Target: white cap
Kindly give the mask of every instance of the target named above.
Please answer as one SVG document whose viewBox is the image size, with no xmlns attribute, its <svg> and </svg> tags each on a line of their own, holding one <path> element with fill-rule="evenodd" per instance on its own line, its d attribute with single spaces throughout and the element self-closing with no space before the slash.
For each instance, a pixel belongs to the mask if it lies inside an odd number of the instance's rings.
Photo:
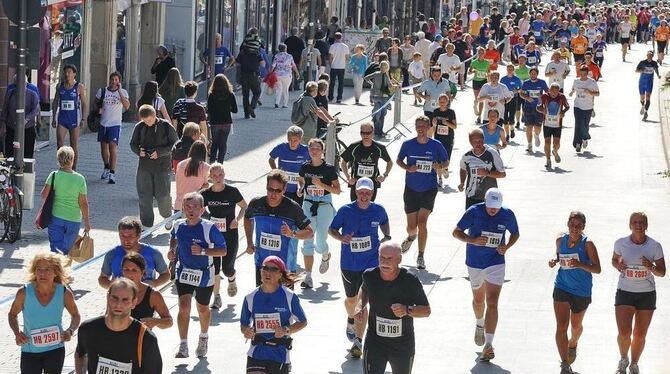
<svg viewBox="0 0 670 374">
<path fill-rule="evenodd" d="M 373 181 L 369 178 L 365 177 L 358 179 L 356 183 L 356 190 L 365 189 L 372 190 L 370 191 L 374 190 L 374 185 Z"/>
<path fill-rule="evenodd" d="M 485 195 L 485 204 L 486 208 L 500 209 L 502 206 L 503 197 L 501 191 L 497 188 L 490 188 Z"/>
</svg>

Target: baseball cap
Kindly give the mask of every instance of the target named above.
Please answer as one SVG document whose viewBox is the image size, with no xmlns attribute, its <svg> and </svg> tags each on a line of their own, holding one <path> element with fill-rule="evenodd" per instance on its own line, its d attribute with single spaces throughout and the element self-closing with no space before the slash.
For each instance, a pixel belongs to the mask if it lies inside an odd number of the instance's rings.
<svg viewBox="0 0 670 374">
<path fill-rule="evenodd" d="M 263 265 L 274 264 L 282 273 L 286 272 L 286 267 L 284 261 L 280 258 L 276 256 L 272 255 L 274 256 L 269 256 L 265 258 L 262 264 Z"/>
<path fill-rule="evenodd" d="M 485 204 L 486 208 L 490 208 L 499 209 L 502 207 L 502 203 L 503 197 L 501 191 L 497 188 L 490 188 L 485 195 Z"/>
<path fill-rule="evenodd" d="M 374 185 L 373 181 L 369 178 L 365 177 L 358 179 L 356 183 L 356 190 L 366 189 L 371 191 L 374 190 Z"/>
</svg>

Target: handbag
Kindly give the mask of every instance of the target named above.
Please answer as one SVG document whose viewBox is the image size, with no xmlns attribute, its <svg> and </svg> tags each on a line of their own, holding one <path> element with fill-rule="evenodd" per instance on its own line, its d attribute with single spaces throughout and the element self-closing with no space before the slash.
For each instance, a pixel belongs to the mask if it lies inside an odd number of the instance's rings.
<svg viewBox="0 0 670 374">
<path fill-rule="evenodd" d="M 85 232 L 83 236 L 78 236 L 68 254 L 68 257 L 72 260 L 76 262 L 83 262 L 88 260 L 92 258 L 94 254 L 94 240 L 90 236 L 88 232 Z"/>
<path fill-rule="evenodd" d="M 42 229 L 47 228 L 51 221 L 52 217 L 53 206 L 55 197 L 55 176 L 57 172 L 53 171 L 51 175 L 51 188 L 45 200 L 39 210 L 36 217 L 35 224 L 38 229 Z"/>
</svg>

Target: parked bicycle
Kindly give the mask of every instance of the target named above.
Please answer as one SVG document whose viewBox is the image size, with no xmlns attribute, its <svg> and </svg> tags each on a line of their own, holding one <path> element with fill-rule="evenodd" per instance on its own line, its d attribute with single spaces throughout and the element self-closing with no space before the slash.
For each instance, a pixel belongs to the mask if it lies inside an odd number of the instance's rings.
<svg viewBox="0 0 670 374">
<path fill-rule="evenodd" d="M 3 242 L 6 238 L 9 243 L 13 243 L 19 239 L 21 235 L 22 217 L 22 191 L 12 183 L 12 176 L 19 170 L 15 165 L 4 161 L 0 161 L 0 223 L 4 229 L 0 241 Z"/>
</svg>

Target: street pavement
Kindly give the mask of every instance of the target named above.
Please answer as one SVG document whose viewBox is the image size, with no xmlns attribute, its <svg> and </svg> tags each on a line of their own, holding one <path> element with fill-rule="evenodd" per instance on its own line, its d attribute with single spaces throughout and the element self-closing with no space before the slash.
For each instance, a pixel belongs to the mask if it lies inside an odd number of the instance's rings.
<svg viewBox="0 0 670 374">
<path fill-rule="evenodd" d="M 474 320 L 465 260 L 465 245 L 450 235 L 463 210 L 465 196 L 457 191 L 459 157 L 469 149 L 466 133 L 474 127 L 471 90 L 461 91 L 452 106 L 459 122 L 448 185 L 438 194 L 435 210 L 430 219 L 425 272 L 415 270 L 416 245 L 403 257 L 403 265 L 419 275 L 430 302 L 433 315 L 415 322 L 417 340 L 414 372 L 424 373 L 559 373 L 559 361 L 554 342 L 554 320 L 551 294 L 556 271 L 548 267 L 556 234 L 565 230 L 569 211 L 579 209 L 587 215 L 586 233 L 598 247 L 603 273 L 594 276 L 593 301 L 586 315 L 577 361 L 572 367 L 583 374 L 613 372 L 618 360 L 613 302 L 618 273 L 609 265 L 614 241 L 629 234 L 628 217 L 632 211 L 643 210 L 649 215 L 649 235 L 664 244 L 670 241 L 668 207 L 670 184 L 660 173 L 668 169 L 664 155 L 657 90 L 652 97 L 649 120 L 642 123 L 638 108 L 636 63 L 648 48 L 635 44 L 628 63 L 621 63 L 619 45 L 612 45 L 606 55 L 604 67 L 588 149 L 577 155 L 571 147 L 573 119 L 571 110 L 566 117 L 561 153 L 563 161 L 547 172 L 541 151 L 527 155 L 525 137 L 520 131 L 502 154 L 508 177 L 499 181 L 505 204 L 515 210 L 522 238 L 507 254 L 507 273 L 499 304 L 500 318 L 494 343 L 496 358 L 490 363 L 477 363 L 479 348 L 473 344 Z M 328 240 L 333 256 L 328 274 L 314 274 L 314 290 L 297 290 L 308 319 L 308 327 L 294 336 L 293 373 L 363 373 L 360 361 L 349 358 L 345 333 L 344 295 L 339 274 L 339 243 Z M 239 294 L 232 299 L 225 295 L 226 281 L 221 282 L 225 307 L 213 313 L 208 356 L 202 359 L 193 358 L 198 333 L 197 314 L 193 309 L 189 337 L 191 359 L 173 359 L 178 342 L 177 328 L 157 331 L 166 373 L 244 373 L 247 345 L 239 331 L 239 317 L 243 296 L 253 289 L 253 261 L 250 255 L 241 254 L 237 260 Z M 93 230 L 97 256 L 116 244 L 116 223 L 123 215 L 138 214 L 134 175 L 137 159 L 127 146 L 133 126 L 127 123 L 123 128 L 117 185 L 107 185 L 98 178 L 102 168 L 94 134 L 84 135 L 80 141 L 81 155 L 79 171 L 87 177 Z M 272 98 L 263 98 L 255 120 L 243 120 L 238 113 L 229 143 L 229 157 L 225 164 L 227 182 L 241 189 L 247 201 L 263 193 L 269 149 L 283 140 L 291 109 L 273 109 Z M 46 233 L 32 228 L 36 209 L 24 213 L 24 238 L 13 245 L 0 243 L 0 313 L 6 313 L 12 296 L 23 282 L 26 259 L 49 248 Z M 670 283 L 665 279 L 657 279 L 658 305 L 640 364 L 643 373 L 670 373 L 667 351 L 670 314 L 667 308 Z M 74 288 L 83 320 L 104 313 L 104 292 L 96 285 L 101 263 L 99 258 L 75 269 Z M 404 187 L 404 174 L 396 166 L 376 199 L 385 206 L 390 216 L 391 234 L 398 243 L 406 234 L 401 195 Z M 0 364 L 2 374 L 17 371 L 20 353 L 8 328 L 0 334 L 0 343 L 5 346 Z M 351 89 L 346 89 L 344 105 L 331 104 L 330 113 L 340 112 L 344 122 L 354 121 L 370 112 L 371 106 L 354 106 Z M 54 145 L 37 152 L 37 186 L 42 186 L 48 172 L 56 166 Z M 403 95 L 402 121 L 412 129 L 413 116 L 422 112 L 408 95 Z M 162 228 L 144 240 L 167 251 L 168 234 Z M 170 287 L 164 293 L 176 325 L 177 296 Z M 345 128 L 339 135 L 347 144 L 358 137 L 358 127 Z M 72 366 L 75 343 L 67 343 L 66 365 Z M 347 203 L 348 190 L 334 199 L 335 208 Z M 395 158 L 402 139 L 390 142 L 389 153 Z M 389 111 L 386 124 L 389 129 L 394 115 Z M 239 254 L 245 250 L 245 240 L 242 236 Z M 570 88 L 574 70 L 565 85 Z"/>
</svg>

